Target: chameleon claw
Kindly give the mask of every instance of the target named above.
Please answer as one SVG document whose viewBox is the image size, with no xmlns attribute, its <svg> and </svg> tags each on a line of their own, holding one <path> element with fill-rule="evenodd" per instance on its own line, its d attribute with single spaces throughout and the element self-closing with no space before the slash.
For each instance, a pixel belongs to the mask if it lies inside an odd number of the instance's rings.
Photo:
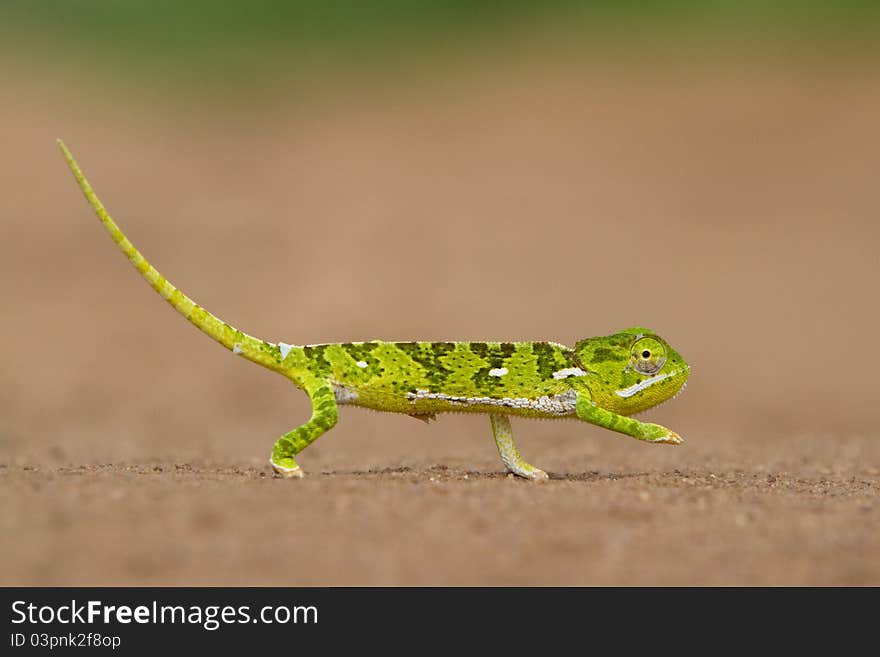
<svg viewBox="0 0 880 657">
<path fill-rule="evenodd" d="M 292 478 L 300 478 L 304 477 L 304 472 L 301 467 L 297 465 L 295 468 L 287 468 L 276 464 L 270 460 L 270 463 L 275 472 L 283 478 L 289 479 Z"/>
<path fill-rule="evenodd" d="M 509 472 L 508 477 L 520 477 L 537 483 L 541 483 L 549 480 L 549 476 L 545 471 L 526 464 L 526 467 L 514 468 L 509 468 Z"/>
<path fill-rule="evenodd" d="M 652 442 L 660 444 L 681 445 L 685 440 L 675 432 L 670 431 L 669 433 L 654 440 Z"/>
<path fill-rule="evenodd" d="M 540 483 L 545 482 L 549 480 L 549 475 L 544 471 L 540 469 L 535 468 L 533 472 L 527 477 L 535 482 Z"/>
</svg>

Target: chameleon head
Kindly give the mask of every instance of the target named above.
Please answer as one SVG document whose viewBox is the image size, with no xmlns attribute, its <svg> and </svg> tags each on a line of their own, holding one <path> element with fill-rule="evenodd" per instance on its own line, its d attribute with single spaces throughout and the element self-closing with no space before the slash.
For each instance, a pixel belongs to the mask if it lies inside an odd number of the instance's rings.
<svg viewBox="0 0 880 657">
<path fill-rule="evenodd" d="M 588 376 L 579 377 L 579 384 L 588 387 L 594 402 L 607 410 L 623 415 L 629 415 L 640 412 L 673 398 L 683 389 L 689 376 L 690 367 L 680 354 L 654 332 L 645 328 L 635 327 L 607 336 L 582 340 L 575 345 L 576 358 Z"/>
</svg>

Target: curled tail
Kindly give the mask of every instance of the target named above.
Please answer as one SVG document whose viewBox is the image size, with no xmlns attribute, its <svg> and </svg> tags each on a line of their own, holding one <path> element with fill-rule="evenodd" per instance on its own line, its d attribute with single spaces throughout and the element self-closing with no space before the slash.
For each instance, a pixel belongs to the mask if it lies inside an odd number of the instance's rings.
<svg viewBox="0 0 880 657">
<path fill-rule="evenodd" d="M 277 345 L 265 342 L 242 332 L 229 325 L 198 305 L 163 277 L 142 255 L 126 237 L 109 215 L 96 195 L 65 144 L 59 139 L 58 144 L 81 190 L 110 235 L 133 265 L 156 291 L 183 316 L 203 332 L 230 350 L 254 362 L 274 370 L 279 370 L 283 359 L 281 351 Z"/>
</svg>

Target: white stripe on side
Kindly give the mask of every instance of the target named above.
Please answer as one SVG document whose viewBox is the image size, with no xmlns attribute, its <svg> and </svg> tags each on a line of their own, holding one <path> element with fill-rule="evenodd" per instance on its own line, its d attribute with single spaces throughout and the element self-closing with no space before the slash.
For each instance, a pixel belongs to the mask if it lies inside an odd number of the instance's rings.
<svg viewBox="0 0 880 657">
<path fill-rule="evenodd" d="M 677 372 L 672 373 L 668 373 L 653 377 L 645 380 L 621 390 L 616 390 L 617 395 L 623 398 L 628 398 L 645 389 L 659 382 L 677 374 Z"/>
</svg>

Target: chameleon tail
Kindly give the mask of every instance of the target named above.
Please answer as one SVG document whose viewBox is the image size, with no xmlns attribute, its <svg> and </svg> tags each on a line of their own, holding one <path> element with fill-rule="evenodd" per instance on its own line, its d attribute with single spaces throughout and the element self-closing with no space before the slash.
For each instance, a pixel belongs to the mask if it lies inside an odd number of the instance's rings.
<svg viewBox="0 0 880 657">
<path fill-rule="evenodd" d="M 81 190 L 110 235 L 133 265 L 156 291 L 182 315 L 202 331 L 227 348 L 254 362 L 274 370 L 279 370 L 283 357 L 277 345 L 271 344 L 246 334 L 230 326 L 198 305 L 174 286 L 157 271 L 141 254 L 126 237 L 109 215 L 96 195 L 65 144 L 59 139 L 58 144 Z"/>
</svg>

